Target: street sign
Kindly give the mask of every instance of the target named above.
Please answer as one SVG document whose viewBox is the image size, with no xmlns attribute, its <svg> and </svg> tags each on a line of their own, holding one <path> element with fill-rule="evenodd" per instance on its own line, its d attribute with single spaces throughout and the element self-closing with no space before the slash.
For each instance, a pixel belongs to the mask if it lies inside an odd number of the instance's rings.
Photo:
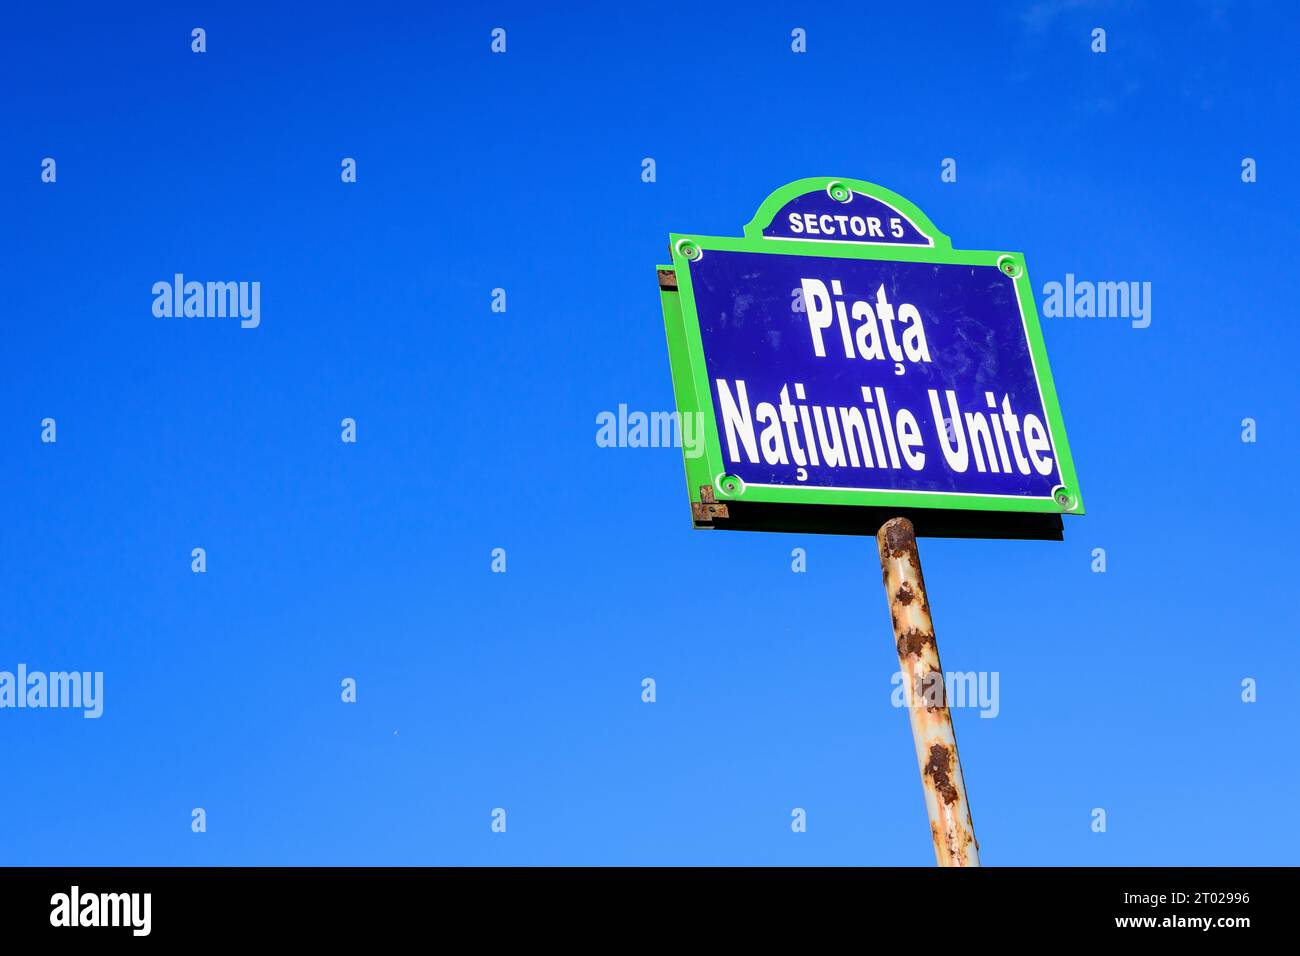
<svg viewBox="0 0 1300 956">
<path fill-rule="evenodd" d="M 1013 252 L 957 250 L 916 206 L 889 190 L 858 180 L 817 178 L 793 182 L 770 195 L 739 238 L 672 234 L 672 265 L 658 267 L 677 410 L 703 427 L 703 452 L 685 460 L 696 527 L 874 532 L 886 517 L 908 516 L 919 534 L 1060 538 L 1060 515 L 1084 513 L 1023 256 Z"/>
</svg>

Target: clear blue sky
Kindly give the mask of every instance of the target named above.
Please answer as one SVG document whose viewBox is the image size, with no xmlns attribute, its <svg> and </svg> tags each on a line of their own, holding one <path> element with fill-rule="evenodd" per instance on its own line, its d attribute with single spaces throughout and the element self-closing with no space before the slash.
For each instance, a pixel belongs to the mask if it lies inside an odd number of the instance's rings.
<svg viewBox="0 0 1300 956">
<path fill-rule="evenodd" d="M 1000 673 L 1000 715 L 956 711 L 957 735 L 986 864 L 1291 864 L 1300 843 L 1280 812 L 1300 791 L 1294 751 L 1297 386 L 1294 6 L 1040 3 L 991 7 L 847 4 L 639 5 L 623 13 L 514 6 L 158 4 L 127 10 L 53 3 L 12 7 L 3 15 L 5 348 L 0 349 L 0 669 L 104 671 L 105 714 L 0 709 L 0 864 L 932 864 L 907 715 L 889 704 L 895 657 L 873 540 L 692 531 L 679 451 L 597 447 L 598 412 L 673 407 L 655 271 L 670 231 L 736 235 L 769 191 L 801 176 L 838 175 L 878 182 L 914 200 L 959 247 L 1024 251 L 1033 283 L 1078 279 L 1152 282 L 1152 325 L 1139 331 L 1120 319 L 1044 319 L 1044 331 L 1088 514 L 1067 524 L 1064 543 L 922 541 L 944 666 Z M 261 282 L 261 324 L 153 317 L 151 285 L 178 272 L 195 279 Z M 491 28 L 507 29 L 507 54 L 489 52 Z M 358 680 L 358 703 L 340 702 L 342 678 Z M 357 159 L 358 182 L 340 182 L 341 158 Z M 1089 52 L 1092 28 L 1107 29 L 1107 53 Z M 1258 160 L 1258 183 L 1241 182 L 1242 157 Z M 192 27 L 207 29 L 207 53 L 190 52 Z M 357 420 L 358 443 L 340 442 L 342 418 Z M 1258 420 L 1258 443 L 1241 442 L 1242 418 Z M 793 28 L 807 29 L 808 53 L 790 52 Z M 57 419 L 57 444 L 40 442 L 43 418 Z M 207 573 L 190 572 L 193 547 L 207 549 Z M 793 807 L 807 810 L 808 833 L 790 831 Z M 489 830 L 494 807 L 508 810 L 506 834 Z M 193 807 L 207 810 L 207 833 L 190 832 Z M 958 182 L 939 181 L 945 157 L 958 160 Z M 494 287 L 507 289 L 507 313 L 489 310 Z M 57 160 L 57 182 L 40 182 L 42 158 Z M 641 182 L 642 158 L 657 160 L 657 183 Z M 657 680 L 657 703 L 641 702 L 642 678 Z M 807 549 L 807 573 L 791 573 L 794 547 Z M 1258 703 L 1240 701 L 1245 677 L 1258 681 Z M 507 574 L 489 569 L 495 547 L 507 549 Z M 1094 547 L 1107 550 L 1107 573 L 1090 571 Z M 1107 833 L 1091 832 L 1094 807 L 1107 810 Z"/>
</svg>

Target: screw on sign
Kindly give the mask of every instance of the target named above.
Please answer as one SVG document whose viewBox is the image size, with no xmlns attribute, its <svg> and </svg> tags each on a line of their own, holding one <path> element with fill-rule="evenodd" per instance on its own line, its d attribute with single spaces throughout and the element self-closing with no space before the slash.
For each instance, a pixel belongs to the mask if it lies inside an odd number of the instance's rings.
<svg viewBox="0 0 1300 956">
<path fill-rule="evenodd" d="M 704 421 L 704 453 L 683 458 L 695 528 L 875 535 L 900 665 L 910 689 L 943 681 L 930 606 L 916 543 L 917 535 L 1062 540 L 1064 515 L 1083 515 L 1083 505 L 1023 256 L 1007 251 L 958 250 L 918 207 L 888 189 L 855 179 L 811 178 L 786 185 L 767 197 L 740 237 L 670 236 L 671 265 L 657 266 L 677 410 Z M 947 699 L 911 694 L 909 714 L 938 864 L 978 866 L 979 854 Z"/>
</svg>

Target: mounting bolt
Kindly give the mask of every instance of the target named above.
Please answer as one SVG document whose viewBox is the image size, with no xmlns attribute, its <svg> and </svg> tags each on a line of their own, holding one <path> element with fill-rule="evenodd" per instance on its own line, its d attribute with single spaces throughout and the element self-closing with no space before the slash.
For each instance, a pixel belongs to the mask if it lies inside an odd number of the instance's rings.
<svg viewBox="0 0 1300 956">
<path fill-rule="evenodd" d="M 827 185 L 827 193 L 834 200 L 841 203 L 848 203 L 852 198 L 852 190 L 844 184 L 837 181 L 833 181 Z"/>
<path fill-rule="evenodd" d="M 1072 511 L 1077 507 L 1078 503 L 1077 497 L 1065 486 L 1057 486 L 1053 491 L 1053 498 L 1060 508 L 1065 511 Z"/>
</svg>

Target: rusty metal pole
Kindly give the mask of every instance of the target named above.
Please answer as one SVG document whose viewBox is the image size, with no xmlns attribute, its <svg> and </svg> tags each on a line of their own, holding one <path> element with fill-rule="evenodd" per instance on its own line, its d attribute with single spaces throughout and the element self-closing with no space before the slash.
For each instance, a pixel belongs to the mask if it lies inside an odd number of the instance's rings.
<svg viewBox="0 0 1300 956">
<path fill-rule="evenodd" d="M 909 714 L 937 862 L 941 866 L 979 866 L 979 847 L 974 832 L 938 652 L 913 526 L 907 518 L 895 518 L 884 523 L 877 535 L 882 571 L 907 699 Z"/>
</svg>

